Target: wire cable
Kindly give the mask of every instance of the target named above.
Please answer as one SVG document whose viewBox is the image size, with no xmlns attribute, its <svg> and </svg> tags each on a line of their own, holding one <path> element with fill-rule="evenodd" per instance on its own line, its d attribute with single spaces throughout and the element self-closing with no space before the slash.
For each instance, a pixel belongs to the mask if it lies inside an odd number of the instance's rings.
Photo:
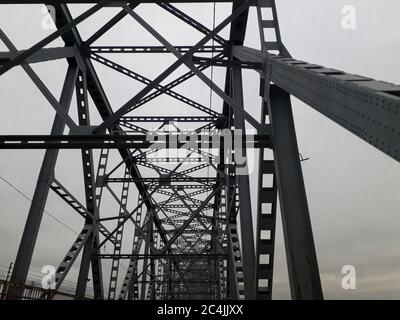
<svg viewBox="0 0 400 320">
<path fill-rule="evenodd" d="M 29 201 L 37 206 L 45 213 L 61 225 L 71 232 L 72 232 L 77 235 L 79 235 L 79 233 L 64 223 L 59 219 L 48 211 L 35 202 L 32 199 L 19 189 L 13 184 L 2 176 L 0 176 L 0 179 L 15 191 Z M 128 269 L 125 265 L 121 263 L 120 265 L 126 270 Z M 102 248 L 105 253 L 109 254 L 109 252 L 104 248 Z"/>
<path fill-rule="evenodd" d="M 0 175 L 0 179 L 8 185 L 18 193 L 32 203 L 37 206 L 45 213 L 52 218 L 57 222 L 70 231 L 77 235 L 79 235 L 79 233 L 71 228 L 45 209 L 41 207 L 38 203 L 34 202 L 33 200 L 20 190 L 14 185 L 3 177 L 1 176 Z"/>
</svg>

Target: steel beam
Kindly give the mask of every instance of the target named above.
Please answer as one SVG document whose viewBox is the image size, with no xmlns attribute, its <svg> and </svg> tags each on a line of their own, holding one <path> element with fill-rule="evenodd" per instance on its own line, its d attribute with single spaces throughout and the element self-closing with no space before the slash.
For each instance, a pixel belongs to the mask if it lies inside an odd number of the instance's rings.
<svg viewBox="0 0 400 320">
<path fill-rule="evenodd" d="M 134 134 L 116 135 L 117 134 L 107 135 L 5 135 L 0 135 L 0 149 L 80 149 L 84 148 L 91 149 L 98 149 L 107 148 L 111 149 L 134 148 L 158 150 L 167 148 L 184 149 L 196 147 L 198 150 L 217 148 L 224 146 L 233 148 L 234 140 L 231 147 L 229 144 L 223 144 L 224 140 L 224 133 L 212 134 L 190 134 L 148 135 L 141 133 Z M 237 140 L 244 141 L 244 146 L 251 148 L 269 148 L 273 145 L 269 134 L 255 135 L 245 135 L 243 134 L 234 136 Z M 191 137 L 191 141 L 187 141 L 186 137 Z"/>
<path fill-rule="evenodd" d="M 168 48 L 171 53 L 176 56 L 178 60 L 167 69 L 158 77 L 153 81 L 152 86 L 156 86 L 163 80 L 173 71 L 181 65 L 184 64 L 203 82 L 209 87 L 228 104 L 232 108 L 241 113 L 251 125 L 261 133 L 264 132 L 265 126 L 261 126 L 244 108 L 237 105 L 234 100 L 230 98 L 227 94 L 214 83 L 203 73 L 199 71 L 190 59 L 192 59 L 194 53 L 217 33 L 227 24 L 235 19 L 243 13 L 247 11 L 250 4 L 250 0 L 243 0 L 238 8 L 234 10 L 230 17 L 229 17 L 222 22 L 213 30 L 195 45 L 190 51 L 183 55 L 179 52 L 160 34 L 153 28 L 148 23 L 132 10 L 128 7 L 124 6 L 125 10 L 151 34 L 159 41 Z M 126 111 L 127 105 L 132 104 L 153 87 L 148 86 L 141 91 L 138 95 L 117 111 L 121 117 Z M 95 130 L 99 130 L 107 125 L 105 122 Z"/>
<path fill-rule="evenodd" d="M 168 49 L 164 46 L 90 46 L 89 51 L 91 53 L 107 54 L 118 53 L 139 53 L 143 54 L 154 53 L 169 53 Z M 198 49 L 197 52 L 208 53 L 216 52 L 217 53 L 221 53 L 226 51 L 226 47 L 222 46 L 204 46 Z M 188 52 L 193 46 L 175 46 L 175 49 L 182 53 Z M 124 10 L 125 14 L 128 13 Z"/>
<path fill-rule="evenodd" d="M 23 69 L 27 74 L 49 103 L 70 129 L 76 133 L 75 131 L 79 131 L 79 129 L 75 123 L 68 114 L 68 113 L 52 94 L 45 84 L 43 82 L 37 75 L 35 71 L 22 59 L 21 64 Z M 17 52 L 16 48 L 0 28 L 0 38 L 5 44 L 12 54 Z M 1 74 L 1 70 L 5 69 L 7 65 L 11 64 L 15 60 L 19 57 L 24 55 L 27 50 L 20 53 L 22 54 L 17 54 L 15 58 L 6 63 L 0 70 L 0 76 Z"/>
<path fill-rule="evenodd" d="M 112 126 L 116 122 L 134 105 L 147 95 L 153 88 L 153 87 L 158 85 L 170 75 L 174 71 L 182 65 L 187 64 L 188 60 L 196 51 L 199 48 L 206 44 L 211 38 L 225 27 L 241 13 L 248 8 L 249 2 L 245 1 L 243 5 L 241 6 L 227 18 L 223 21 L 210 33 L 202 39 L 189 51 L 183 55 L 182 55 L 177 51 L 162 37 L 153 29 L 139 16 L 129 7 L 125 5 L 124 9 L 131 15 L 159 40 L 161 41 L 163 45 L 167 46 L 171 52 L 178 56 L 178 60 L 175 62 L 162 73 L 147 86 L 115 112 L 115 113 L 100 125 L 98 127 L 94 132 L 100 132 Z M 195 72 L 199 77 L 201 73 Z"/>
<path fill-rule="evenodd" d="M 210 3 L 212 0 L 165 0 L 159 1 L 155 0 L 138 0 L 137 3 L 191 3 L 195 2 L 202 3 Z M 78 4 L 80 3 L 95 4 L 99 2 L 95 0 L 49 0 L 45 2 L 52 5 L 63 4 Z M 37 0 L 12 0 L 14 1 L 6 0 L 0 0 L 0 4 L 43 4 L 43 1 Z M 104 6 L 109 7 L 120 7 L 121 3 L 127 1 L 115 0 L 108 0 Z M 217 0 L 212 2 L 224 3 L 235 2 L 235 0 Z"/>
<path fill-rule="evenodd" d="M 62 27 L 55 31 L 53 33 L 37 43 L 30 48 L 22 52 L 17 55 L 11 60 L 3 65 L 0 69 L 0 76 L 6 72 L 16 66 L 22 63 L 31 56 L 59 37 L 68 32 L 77 25 L 92 15 L 103 7 L 109 0 L 101 0 L 94 6 L 89 9 L 73 20 L 69 22 Z M 61 4 L 58 0 L 57 4 Z M 43 4 L 43 2 L 40 3 Z"/>
<path fill-rule="evenodd" d="M 15 262 L 11 279 L 12 283 L 25 284 L 34 249 L 39 231 L 43 214 L 47 199 L 50 185 L 54 177 L 54 171 L 58 155 L 58 149 L 46 150 L 37 181 L 30 208 Z M 78 69 L 76 65 L 70 65 L 67 72 L 63 88 L 59 102 L 64 107 L 66 112 L 69 110 L 76 80 L 78 73 Z M 60 115 L 56 114 L 51 131 L 52 136 L 62 134 L 65 128 L 65 124 Z M 21 289 L 16 288 L 8 292 L 7 299 L 15 299 L 21 296 Z"/>
<path fill-rule="evenodd" d="M 100 216 L 96 204 L 95 186 L 96 184 L 95 179 L 93 155 L 93 150 L 82 148 L 81 152 L 85 193 L 86 208 L 93 216 L 86 218 L 86 223 L 92 226 L 92 232 L 89 236 L 84 246 L 76 291 L 76 298 L 81 299 L 85 297 L 87 283 L 89 270 L 89 266 L 91 265 L 94 294 L 94 299 L 103 299 L 104 297 L 101 261 L 94 255 L 99 253 L 97 246 L 99 239 L 99 227 L 98 220 Z M 80 126 L 90 126 L 90 119 L 87 87 L 86 74 L 80 70 L 76 84 L 76 93 L 78 113 L 79 123 Z"/>
<path fill-rule="evenodd" d="M 196 211 L 192 213 L 192 214 L 184 223 L 174 234 L 168 241 L 165 245 L 166 246 L 162 247 L 161 252 L 163 253 L 167 252 L 167 251 L 176 240 L 183 232 L 189 225 L 199 214 L 208 203 L 215 195 L 219 190 L 221 186 L 219 185 L 220 186 L 216 186 L 212 193 L 205 199 L 202 205 L 200 205 Z"/>
<path fill-rule="evenodd" d="M 28 58 L 26 59 L 26 63 L 30 64 L 32 63 L 36 63 L 55 60 L 64 59 L 75 57 L 76 53 L 76 47 L 56 47 L 54 48 L 45 48 L 41 49 Z M 12 52 L 0 52 L 0 65 L 4 64 L 9 61 L 13 59 L 25 50 L 20 51 Z"/>
<path fill-rule="evenodd" d="M 273 84 L 270 89 L 269 115 L 273 130 L 275 163 L 284 235 L 291 293 L 293 299 L 323 299 L 321 284 L 313 236 L 301 166 L 289 94 Z"/>
<path fill-rule="evenodd" d="M 325 116 L 394 159 L 400 162 L 400 85 L 397 85 L 360 76 L 346 73 L 342 71 L 321 66 L 290 58 L 270 55 L 265 56 L 260 51 L 243 47 L 236 47 L 233 51 L 234 56 L 240 59 L 251 60 L 259 62 L 264 61 L 265 65 L 264 74 L 270 77 L 271 81 Z"/>
<path fill-rule="evenodd" d="M 254 233 L 251 202 L 249 177 L 247 159 L 247 153 L 245 147 L 243 150 L 239 149 L 235 149 L 236 176 L 239 192 L 240 232 L 241 230 L 242 250 L 242 258 L 245 288 L 245 293 L 246 299 L 254 300 L 255 296 L 255 267 L 256 265 L 254 239 Z M 236 66 L 231 70 L 232 82 L 232 96 L 237 105 L 243 107 L 244 103 L 243 92 L 242 71 L 240 67 Z M 245 132 L 246 128 L 243 114 L 233 110 L 235 128 Z M 239 163 L 244 159 L 245 163 Z"/>
<path fill-rule="evenodd" d="M 96 61 L 126 76 L 136 80 L 147 85 L 151 85 L 151 80 L 135 72 L 124 67 L 123 66 L 103 57 L 96 54 L 91 54 L 91 58 Z M 154 86 L 158 92 L 162 92 L 179 101 L 190 106 L 208 114 L 212 116 L 218 116 L 218 113 L 209 108 L 202 105 L 188 98 L 161 85 Z"/>
<path fill-rule="evenodd" d="M 62 199 L 80 215 L 85 219 L 89 218 L 92 219 L 93 217 L 92 213 L 87 210 L 65 187 L 59 182 L 55 179 L 54 180 L 51 184 L 50 188 Z M 99 224 L 99 232 L 101 232 L 106 238 L 110 233 L 106 227 L 100 223 Z M 110 238 L 111 243 L 115 243 L 115 238 Z"/>
</svg>

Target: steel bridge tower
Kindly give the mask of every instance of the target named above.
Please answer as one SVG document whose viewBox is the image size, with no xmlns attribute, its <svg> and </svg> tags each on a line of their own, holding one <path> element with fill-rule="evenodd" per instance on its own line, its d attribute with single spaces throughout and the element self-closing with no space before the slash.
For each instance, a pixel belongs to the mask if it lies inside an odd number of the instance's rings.
<svg viewBox="0 0 400 320">
<path fill-rule="evenodd" d="M 112 1 L 46 1 L 54 9 L 56 30 L 30 48 L 18 49 L 0 28 L 0 38 L 9 51 L 0 53 L 0 76 L 20 65 L 56 112 L 50 135 L 0 135 L 0 149 L 46 149 L 10 281 L 17 285 L 7 291 L 8 299 L 21 298 L 49 192 L 53 192 L 82 217 L 82 229 L 56 270 L 55 291 L 60 287 L 74 263 L 80 263 L 75 295 L 78 300 L 86 296 L 88 278 L 93 282 L 94 299 L 271 299 L 272 294 L 277 197 L 280 203 L 292 299 L 323 299 L 319 272 L 291 105 L 291 96 L 296 97 L 341 126 L 394 159 L 400 161 L 400 86 L 297 60 L 290 55 L 281 38 L 275 0 L 222 0 L 214 2 L 232 2 L 232 12 L 210 29 L 181 10 L 183 3 L 208 1 Z M 136 11 L 144 3 L 159 7 L 202 34 L 201 41 L 185 46 L 174 46 Z M 56 178 L 55 168 L 60 149 L 81 149 L 84 184 L 84 204 Z M 122 45 L 102 46 L 94 44 L 123 19 L 134 19 L 160 46 Z M 142 84 L 142 88 L 121 106 L 111 104 L 95 69 L 98 65 Z M 59 59 L 67 61 L 68 67 L 60 98 L 55 97 L 29 65 Z M 163 59 L 163 55 L 172 55 L 177 59 L 154 79 L 150 79 L 117 62 L 121 54 L 135 60 L 137 54 L 152 55 L 153 59 Z M 249 69 L 259 74 L 260 116 L 254 119 L 245 108 L 242 69 Z M 192 78 L 198 78 L 223 101 L 222 105 L 204 105 L 178 92 L 179 86 Z M 86 39 L 82 38 L 77 28 L 79 24 L 109 7 L 120 8 L 118 13 Z M 164 94 L 175 100 L 180 112 L 166 116 L 142 114 L 141 110 Z M 244 46 L 249 7 L 256 7 L 262 50 Z M 257 189 L 257 202 L 252 204 L 246 154 L 251 148 L 259 149 Z M 226 73 L 225 87 L 219 87 L 207 73 L 213 68 L 223 68 Z M 69 9 L 73 3 L 93 4 L 76 18 L 72 16 Z M 114 209 L 111 215 L 102 206 L 102 198 L 106 192 L 114 199 Z M 100 113 L 103 122 L 95 125 L 90 121 L 89 105 Z M 0 1 L 4 4 L 43 4 L 42 1 Z M 111 261 L 110 277 L 105 278 L 104 260 Z M 111 166 L 108 160 L 115 153 L 120 159 L 119 165 Z M 188 70 L 172 80 L 171 74 L 183 66 Z M 70 115 L 70 106 L 76 105 L 72 97 L 76 98 L 77 120 Z M 56 39 L 63 39 L 62 47 L 47 46 Z M 126 234 L 127 224 L 134 225 L 134 233 Z M 230 29 L 229 37 L 222 37 L 221 32 L 226 27 Z M 122 245 L 125 237 L 132 238 L 128 248 Z M 121 260 L 129 262 L 128 269 L 121 269 Z M 102 249 L 107 244 L 113 251 L 105 254 Z M 239 143 L 229 142 L 229 133 L 233 139 L 241 138 Z M 136 205 L 132 208 L 127 205 L 133 196 Z M 247 133 L 252 127 L 255 134 Z"/>
</svg>

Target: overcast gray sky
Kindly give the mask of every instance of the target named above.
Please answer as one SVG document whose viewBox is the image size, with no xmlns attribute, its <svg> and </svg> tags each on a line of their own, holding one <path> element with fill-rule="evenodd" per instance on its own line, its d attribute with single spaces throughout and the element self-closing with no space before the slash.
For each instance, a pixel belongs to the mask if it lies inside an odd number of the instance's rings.
<svg viewBox="0 0 400 320">
<path fill-rule="evenodd" d="M 303 155 L 310 158 L 303 167 L 324 293 L 327 299 L 400 298 L 400 235 L 398 231 L 400 224 L 400 165 L 302 103 L 293 98 L 293 105 L 300 150 Z M 399 1 L 393 0 L 329 0 L 276 0 L 283 40 L 292 55 L 299 59 L 394 83 L 400 83 L 400 48 Z M 20 68 L 15 68 L 0 78 L 0 134 L 48 134 L 55 112 Z M 14 260 L 30 203 L 0 180 L 0 273 Z M 41 27 L 42 6 L 8 6 L 0 5 L 0 26 L 19 50 L 27 48 L 50 33 Z M 32 279 L 38 276 L 37 270 L 48 264 L 57 266 L 75 238 L 75 234 L 45 214 L 32 263 Z M 20 151 L 2 150 L 0 154 L 0 174 L 31 198 L 44 151 Z M 188 28 L 160 9 L 141 4 L 137 11 L 169 40 L 176 45 L 191 45 L 201 38 L 201 34 Z M 97 70 L 115 110 L 143 87 L 95 63 Z M 96 43 L 114 45 L 154 45 L 159 44 L 128 17 Z M 79 151 L 61 151 L 55 175 L 83 202 L 83 186 Z M 147 58 L 139 55 L 133 57 L 129 56 L 118 57 L 119 62 L 150 78 L 154 78 L 175 60 L 171 55 Z M 277 229 L 274 287 L 274 299 L 290 298 L 281 224 L 278 218 Z M 66 63 L 58 61 L 33 65 L 34 69 L 57 98 L 59 95 L 66 69 Z M 82 226 L 82 220 L 60 200 L 51 193 L 46 210 L 78 232 Z M 259 118 L 258 73 L 244 71 L 245 107 L 254 117 Z M 162 97 L 142 110 L 149 115 L 166 114 L 172 110 L 177 114 L 195 114 L 192 109 L 176 107 L 173 100 Z M 208 90 L 199 80 L 192 80 L 176 90 L 208 106 Z M 115 13 L 116 9 L 109 8 L 100 12 L 79 27 L 84 39 Z M 212 26 L 212 5 L 196 5 L 178 6 L 206 25 Z M 341 270 L 344 265 L 355 265 L 357 272 L 357 290 L 348 291 L 341 289 Z M 356 30 L 344 30 L 341 25 L 342 9 L 344 5 L 353 5 L 356 10 Z M 246 45 L 259 48 L 256 16 L 253 8 L 250 12 Z M 217 24 L 230 12 L 230 5 L 217 4 Z M 111 215 L 112 201 L 106 196 L 102 215 Z M 223 88 L 224 73 L 216 68 L 214 81 Z M 67 278 L 71 286 L 77 277 L 77 262 Z M 70 6 L 75 16 L 88 6 Z M 256 175 L 252 174 L 252 194 L 256 195 Z M 214 95 L 213 100 L 216 110 L 220 111 L 221 101 Z M 92 108 L 92 123 L 99 123 L 100 119 Z M 76 107 L 71 106 L 71 117 L 76 118 Z M 129 202 L 133 206 L 136 200 L 135 190 Z M 127 252 L 130 241 L 129 235 L 124 243 Z M 49 46 L 62 45 L 58 39 Z M 6 51 L 5 46 L 0 42 L 0 51 Z M 229 30 L 224 30 L 220 35 L 227 36 Z M 117 163 L 118 157 L 114 156 L 112 162 Z M 257 200 L 253 197 L 253 210 Z M 181 68 L 175 75 L 185 70 Z"/>
</svg>

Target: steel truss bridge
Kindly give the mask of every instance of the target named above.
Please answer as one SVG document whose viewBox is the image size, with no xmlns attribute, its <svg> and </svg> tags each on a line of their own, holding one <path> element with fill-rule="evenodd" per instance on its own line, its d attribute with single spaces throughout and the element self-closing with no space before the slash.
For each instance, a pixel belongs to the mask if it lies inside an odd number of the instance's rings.
<svg viewBox="0 0 400 320">
<path fill-rule="evenodd" d="M 215 2 L 232 2 L 232 12 L 211 29 L 177 8 L 186 0 L 164 1 L 72 1 L 47 1 L 55 10 L 54 22 L 57 30 L 29 48 L 19 49 L 1 29 L 0 38 L 9 51 L 0 52 L 0 77 L 17 66 L 21 66 L 56 112 L 50 135 L 0 135 L 0 149 L 46 149 L 33 198 L 12 273 L 11 283 L 22 285 L 26 280 L 48 195 L 52 191 L 82 217 L 82 230 L 57 268 L 55 279 L 56 289 L 60 287 L 74 263 L 80 262 L 75 298 L 84 298 L 90 278 L 96 299 L 271 299 L 273 279 L 275 226 L 278 195 L 280 202 L 292 299 L 323 299 L 321 284 L 292 113 L 290 96 L 294 96 L 395 160 L 400 161 L 400 86 L 294 59 L 282 43 L 274 0 L 244 0 Z M 153 3 L 203 35 L 199 42 L 185 46 L 174 46 L 136 12 L 143 3 Z M 57 179 L 54 170 L 60 149 L 81 149 L 85 199 L 83 203 Z M 99 46 L 94 43 L 123 19 L 133 19 L 159 42 L 160 46 L 117 46 Z M 111 105 L 94 65 L 101 65 L 142 84 L 143 88 L 123 105 Z M 118 62 L 118 56 L 128 55 L 135 60 L 135 54 L 152 55 L 154 60 L 171 53 L 177 60 L 151 80 Z M 68 65 L 60 98 L 54 97 L 32 68 L 31 64 L 64 59 Z M 260 117 L 256 119 L 246 111 L 243 100 L 242 69 L 251 69 L 260 75 Z M 206 106 L 178 92 L 175 88 L 192 78 L 198 78 L 223 101 L 222 106 Z M 162 95 L 168 95 L 183 110 L 192 110 L 196 116 L 179 113 L 166 116 L 141 114 L 139 109 Z M 211 149 L 199 143 L 226 131 L 245 130 L 255 128 L 255 134 L 239 136 L 252 143 Z M 119 8 L 119 12 L 85 40 L 81 36 L 76 26 L 107 7 Z M 257 203 L 251 203 L 249 170 L 238 161 L 238 156 L 246 156 L 247 148 L 258 148 L 261 152 L 258 160 Z M 244 46 L 249 7 L 256 7 L 262 50 Z M 181 148 L 187 141 L 184 125 L 192 125 L 190 133 L 199 147 L 185 149 L 178 156 L 160 155 L 163 149 Z M 177 138 L 178 146 L 167 144 L 154 148 L 155 140 L 149 139 L 148 124 L 164 132 L 167 139 Z M 225 87 L 220 87 L 205 73 L 212 68 L 223 68 L 226 72 Z M 115 201 L 115 210 L 111 216 L 105 216 L 101 200 L 106 191 Z M 93 3 L 88 9 L 75 18 L 68 9 L 75 3 Z M 101 116 L 102 122 L 96 126 L 90 122 L 89 101 Z M 16 286 L 7 292 L 7 299 L 21 298 L 22 287 Z M 74 120 L 68 111 L 75 95 L 78 119 Z M 0 1 L 1 4 L 44 4 L 39 1 Z M 117 154 L 121 160 L 117 166 L 107 165 L 110 154 Z M 110 277 L 103 277 L 105 260 L 111 260 Z M 186 72 L 171 81 L 170 75 L 184 65 Z M 132 238 L 129 249 L 121 250 L 124 235 Z M 128 208 L 127 203 L 132 194 L 137 194 L 134 208 Z M 64 45 L 60 47 L 48 46 L 54 39 L 62 39 Z M 126 224 L 134 224 L 134 234 L 125 234 Z M 230 28 L 229 37 L 224 38 L 219 33 L 226 27 Z M 101 249 L 107 244 L 113 251 L 106 254 Z M 122 261 L 129 263 L 127 269 L 120 268 Z M 120 194 L 114 191 L 114 185 L 119 185 Z M 257 216 L 253 226 L 252 212 Z M 202 129 L 210 129 L 207 136 Z"/>
</svg>

